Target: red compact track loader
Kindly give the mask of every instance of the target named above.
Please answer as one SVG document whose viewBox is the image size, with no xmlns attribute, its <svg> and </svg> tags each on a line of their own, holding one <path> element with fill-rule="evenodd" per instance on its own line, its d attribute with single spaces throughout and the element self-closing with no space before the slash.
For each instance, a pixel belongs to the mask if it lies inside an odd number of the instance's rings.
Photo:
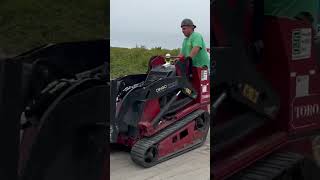
<svg viewBox="0 0 320 180">
<path fill-rule="evenodd" d="M 150 167 L 198 147 L 204 143 L 208 133 L 210 122 L 209 110 L 210 98 L 209 73 L 207 67 L 203 68 L 193 67 L 190 61 L 187 61 L 182 57 L 174 63 L 166 62 L 166 58 L 161 56 L 157 56 L 150 59 L 148 72 L 144 74 L 129 75 L 111 81 L 111 98 L 110 143 L 122 144 L 131 148 L 131 157 L 134 162 L 145 167 Z"/>
<path fill-rule="evenodd" d="M 233 0 L 216 0 L 211 2 L 211 29 L 214 41 L 212 50 L 215 63 L 212 64 L 211 89 L 211 122 L 213 127 L 212 131 L 211 154 L 212 174 L 215 180 L 229 179 L 244 180 L 307 180 L 320 179 L 319 163 L 320 123 L 320 90 L 319 47 L 315 40 L 313 26 L 305 19 L 298 19 L 263 15 L 263 1 Z"/>
</svg>

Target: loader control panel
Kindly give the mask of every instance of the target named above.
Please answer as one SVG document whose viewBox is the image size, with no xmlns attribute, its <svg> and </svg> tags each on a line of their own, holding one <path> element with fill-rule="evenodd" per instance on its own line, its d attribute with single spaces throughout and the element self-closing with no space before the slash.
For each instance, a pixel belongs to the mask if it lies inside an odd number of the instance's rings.
<svg viewBox="0 0 320 180">
<path fill-rule="evenodd" d="M 162 78 L 170 77 L 174 77 L 176 74 L 176 70 L 175 66 L 168 63 L 152 68 L 147 77 L 146 81 L 148 82 L 152 82 L 156 80 L 158 80 Z"/>
</svg>

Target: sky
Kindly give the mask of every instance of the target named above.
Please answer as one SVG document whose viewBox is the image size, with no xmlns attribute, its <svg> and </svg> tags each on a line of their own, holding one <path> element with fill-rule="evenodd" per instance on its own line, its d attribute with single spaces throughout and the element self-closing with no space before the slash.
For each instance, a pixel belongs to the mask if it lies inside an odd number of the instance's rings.
<svg viewBox="0 0 320 180">
<path fill-rule="evenodd" d="M 181 42 L 184 37 L 181 31 L 180 25 L 182 20 L 185 18 L 189 18 L 193 20 L 194 24 L 197 25 L 196 31 L 201 33 L 206 41 L 209 41 L 210 37 L 210 0 L 110 0 L 110 22 L 111 46 L 116 44 L 120 46 L 129 46 L 135 43 L 139 44 L 145 42 L 147 46 L 154 46 L 158 41 L 162 46 L 166 46 L 165 40 L 170 47 L 180 46 Z"/>
</svg>

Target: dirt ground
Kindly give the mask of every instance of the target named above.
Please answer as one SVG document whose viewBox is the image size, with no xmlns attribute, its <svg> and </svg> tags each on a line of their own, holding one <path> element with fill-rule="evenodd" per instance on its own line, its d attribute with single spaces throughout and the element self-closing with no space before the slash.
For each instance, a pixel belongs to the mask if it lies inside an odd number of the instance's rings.
<svg viewBox="0 0 320 180">
<path fill-rule="evenodd" d="M 210 136 L 208 136 L 205 144 L 199 148 L 172 159 L 169 160 L 150 168 L 144 168 L 137 165 L 131 160 L 130 156 L 130 152 L 126 149 L 118 147 L 113 148 L 110 154 L 110 179 L 113 180 L 196 180 L 210 180 Z M 211 133 L 209 131 L 208 135 Z"/>
</svg>

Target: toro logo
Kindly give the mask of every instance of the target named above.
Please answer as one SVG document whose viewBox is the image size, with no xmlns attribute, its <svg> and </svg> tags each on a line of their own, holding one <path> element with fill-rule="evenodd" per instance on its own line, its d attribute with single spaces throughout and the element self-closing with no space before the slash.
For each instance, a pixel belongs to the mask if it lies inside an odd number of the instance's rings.
<svg viewBox="0 0 320 180">
<path fill-rule="evenodd" d="M 164 85 L 156 89 L 156 92 L 159 93 L 161 91 L 165 90 L 167 87 L 167 85 Z"/>
<path fill-rule="evenodd" d="M 320 113 L 320 108 L 319 104 L 310 104 L 306 105 L 296 106 L 294 109 L 295 113 L 295 117 L 298 119 L 299 118 L 311 117 L 309 116 L 319 115 Z"/>
</svg>

